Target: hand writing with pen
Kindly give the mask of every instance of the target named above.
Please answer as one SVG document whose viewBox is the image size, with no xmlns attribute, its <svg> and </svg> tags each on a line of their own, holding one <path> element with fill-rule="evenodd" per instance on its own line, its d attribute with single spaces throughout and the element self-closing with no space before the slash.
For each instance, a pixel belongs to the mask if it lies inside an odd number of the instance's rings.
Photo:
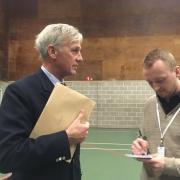
<svg viewBox="0 0 180 180">
<path fill-rule="evenodd" d="M 139 137 L 133 142 L 132 146 L 132 150 L 133 154 L 140 155 L 145 155 L 150 154 L 148 146 L 148 144 L 146 136 L 143 136 L 140 130 L 139 131 Z"/>
<path fill-rule="evenodd" d="M 132 146 L 131 146 L 133 154 L 140 155 L 147 155 L 148 153 L 148 142 L 145 140 L 139 137 L 138 139 L 137 137 L 137 139 L 133 141 Z"/>
<path fill-rule="evenodd" d="M 148 175 L 151 176 L 160 176 L 162 173 L 164 169 L 165 165 L 165 157 L 161 157 L 156 154 L 152 154 L 152 158 L 150 159 L 141 158 L 137 158 L 137 160 L 143 162 L 143 163 L 147 168 L 149 170 Z M 136 155 L 145 155 L 150 154 L 149 147 L 149 145 L 146 137 L 143 137 L 141 133 L 140 132 L 140 136 L 137 139 L 133 141 L 132 146 L 131 144 L 132 153 Z"/>
</svg>

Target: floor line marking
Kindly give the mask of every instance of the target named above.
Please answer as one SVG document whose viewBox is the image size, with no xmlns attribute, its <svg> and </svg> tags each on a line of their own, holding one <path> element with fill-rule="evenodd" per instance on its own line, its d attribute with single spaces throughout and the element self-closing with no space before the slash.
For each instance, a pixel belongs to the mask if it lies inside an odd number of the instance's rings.
<svg viewBox="0 0 180 180">
<path fill-rule="evenodd" d="M 80 149 L 87 150 L 99 150 L 112 151 L 112 150 L 115 151 L 128 151 L 126 150 L 130 151 L 130 149 L 114 149 L 100 148 L 82 148 Z"/>
<path fill-rule="evenodd" d="M 83 142 L 83 144 L 89 144 L 102 145 L 130 145 L 132 144 L 127 144 L 113 143 L 103 143 L 89 142 Z"/>
</svg>

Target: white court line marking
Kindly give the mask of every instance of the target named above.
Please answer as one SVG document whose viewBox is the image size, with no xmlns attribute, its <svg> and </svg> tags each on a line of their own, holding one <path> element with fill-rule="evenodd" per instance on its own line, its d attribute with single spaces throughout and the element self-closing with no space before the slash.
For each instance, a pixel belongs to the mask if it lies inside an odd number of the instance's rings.
<svg viewBox="0 0 180 180">
<path fill-rule="evenodd" d="M 131 149 L 114 149 L 100 148 L 80 148 L 83 150 L 99 150 L 112 151 L 127 151 L 128 150 L 129 151 Z"/>
<path fill-rule="evenodd" d="M 116 133 L 129 132 L 133 132 L 130 130 L 104 130 L 100 129 L 98 132 L 98 133 L 103 132 L 111 132 Z"/>
<path fill-rule="evenodd" d="M 123 145 L 132 145 L 130 144 L 126 144 L 112 143 L 101 143 L 89 142 L 85 142 L 82 144 L 89 144 L 102 145 L 118 145 L 116 146 Z"/>
</svg>

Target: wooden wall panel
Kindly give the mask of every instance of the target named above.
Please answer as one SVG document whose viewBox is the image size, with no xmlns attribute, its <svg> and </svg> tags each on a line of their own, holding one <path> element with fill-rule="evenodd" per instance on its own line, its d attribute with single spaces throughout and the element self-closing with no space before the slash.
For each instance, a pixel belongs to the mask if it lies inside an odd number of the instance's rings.
<svg viewBox="0 0 180 180">
<path fill-rule="evenodd" d="M 22 18 L 27 17 L 32 18 L 37 16 L 37 2 L 39 1 L 35 0 L 27 0 L 29 1 L 21 0 L 3 0 L 5 1 L 5 5 L 7 9 L 9 15 L 13 18 Z"/>
<path fill-rule="evenodd" d="M 64 19 L 71 18 L 80 18 L 81 16 L 81 9 L 80 0 L 45 0 L 39 0 L 39 8 L 38 6 L 39 18 L 42 19 L 59 19 L 66 18 Z"/>
<path fill-rule="evenodd" d="M 82 18 L 84 33 L 88 36 L 102 37 L 103 36 L 107 37 L 108 36 L 112 37 L 113 36 L 131 36 L 152 35 L 156 34 L 161 35 L 180 34 L 180 23 L 179 25 L 180 18 L 179 13 L 180 15 L 180 1 L 176 0 L 153 0 L 149 1 L 143 0 L 110 0 L 112 1 L 104 0 L 98 0 L 100 1 L 92 0 L 82 0 Z"/>
<path fill-rule="evenodd" d="M 99 60 L 98 62 L 98 60 L 94 61 L 90 60 L 92 61 L 86 61 L 86 59 L 83 63 L 79 64 L 78 71 L 76 75 L 75 76 L 71 76 L 64 78 L 67 80 L 88 80 L 85 78 L 90 77 L 93 79 L 91 80 L 102 80 L 102 66 L 103 68 L 102 64 L 103 62 Z"/>
<path fill-rule="evenodd" d="M 30 40 L 22 40 L 20 41 L 11 41 L 10 45 L 9 46 L 9 77 L 15 77 L 15 79 L 18 79 L 28 74 L 29 74 L 33 73 L 36 69 L 40 67 L 41 63 L 41 62 L 38 57 L 39 56 L 33 47 L 34 47 L 34 41 Z"/>
<path fill-rule="evenodd" d="M 0 79 L 2 80 L 6 80 L 8 77 L 8 17 L 5 10 L 6 10 L 4 6 L 4 0 L 0 0 Z"/>
<path fill-rule="evenodd" d="M 75 2 L 71 5 L 70 1 L 58 1 L 54 0 L 53 2 L 48 0 L 38 1 L 29 2 L 30 8 L 32 10 L 25 12 L 26 11 L 21 11 L 16 14 L 16 11 L 18 11 L 18 2 L 17 4 L 9 0 L 8 3 L 10 17 L 9 22 L 10 25 L 9 30 L 9 45 L 8 52 L 9 56 L 8 65 L 8 75 L 10 80 L 14 80 L 26 75 L 30 74 L 40 67 L 41 62 L 40 61 L 37 53 L 34 47 L 34 43 L 35 37 L 47 24 L 54 23 L 60 23 L 58 22 L 67 23 L 65 19 L 68 19 L 69 23 L 73 22 L 76 27 L 81 12 L 79 3 Z M 22 0 L 18 0 L 19 4 Z M 10 8 L 14 6 L 13 10 Z M 15 14 L 14 17 L 11 15 Z M 22 7 L 24 4 L 22 2 Z M 27 6 L 23 7 L 26 8 Z M 38 13 L 37 11 L 38 8 Z M 21 13 L 21 18 L 20 16 Z"/>
<path fill-rule="evenodd" d="M 18 18 L 13 21 L 13 26 L 10 27 L 9 32 L 9 45 L 8 52 L 9 56 L 8 67 L 8 74 L 10 79 L 18 79 L 22 77 L 35 71 L 40 65 L 39 56 L 36 51 L 34 47 L 34 42 L 36 34 L 40 31 L 40 26 L 38 22 L 33 19 L 29 18 L 22 18 L 21 20 Z"/>
<path fill-rule="evenodd" d="M 170 0 L 172 1 L 166 0 L 153 0 L 149 1 L 143 0 L 110 0 L 112 1 L 104 0 L 81 0 L 82 7 L 82 12 L 87 16 L 95 17 L 95 15 L 98 19 L 99 15 L 101 17 L 107 18 L 107 15 L 111 17 L 116 17 L 120 14 L 125 14 L 123 15 L 130 14 L 150 14 L 157 13 L 161 14 L 161 13 L 165 14 L 170 13 L 174 14 L 175 13 L 180 13 L 179 4 L 180 4 L 179 0 Z"/>
<path fill-rule="evenodd" d="M 83 49 L 84 58 L 89 62 L 92 58 L 94 62 L 95 61 L 102 60 L 102 79 L 107 80 L 115 79 L 118 80 L 122 79 L 125 80 L 134 80 L 143 79 L 142 72 L 142 66 L 143 60 L 145 56 L 151 49 L 158 48 L 163 48 L 168 50 L 172 52 L 175 56 L 177 60 L 178 64 L 180 64 L 180 36 L 142 36 L 138 37 L 136 36 L 132 37 L 105 38 L 89 38 L 85 40 L 84 45 L 84 51 Z"/>
<path fill-rule="evenodd" d="M 85 63 L 80 66 L 78 74 L 74 77 L 69 77 L 68 80 L 84 80 L 86 75 L 91 75 L 94 80 L 108 80 L 115 79 L 120 80 L 143 79 L 141 72 L 141 64 L 146 53 L 153 48 L 161 47 L 172 51 L 180 64 L 180 0 L 153 0 L 149 1 L 145 0 L 97 0 L 33 0 L 25 2 L 24 0 L 17 0 L 15 4 L 14 0 L 0 0 L 0 27 L 0 40 L 4 43 L 0 45 L 0 66 L 1 74 L 0 78 L 2 78 L 2 74 L 7 75 L 8 80 L 14 80 L 33 72 L 41 65 L 38 55 L 34 47 L 34 43 L 35 35 L 39 33 L 47 24 L 54 23 L 68 23 L 78 27 L 85 37 L 82 48 L 82 51 Z M 1 6 L 2 2 L 6 2 L 5 6 Z M 6 43 L 9 46 L 4 46 Z"/>
</svg>

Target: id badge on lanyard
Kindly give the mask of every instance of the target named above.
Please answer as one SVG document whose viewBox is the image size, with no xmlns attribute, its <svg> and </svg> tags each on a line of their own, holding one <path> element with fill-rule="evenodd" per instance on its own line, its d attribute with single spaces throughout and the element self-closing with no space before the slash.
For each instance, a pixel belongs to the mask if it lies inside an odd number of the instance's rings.
<svg viewBox="0 0 180 180">
<path fill-rule="evenodd" d="M 158 105 L 158 102 L 156 102 L 156 104 L 157 118 L 159 127 L 161 136 L 161 140 L 160 144 L 157 148 L 157 152 L 159 156 L 164 157 L 165 155 L 164 139 L 165 134 L 172 123 L 179 112 L 180 110 L 180 106 L 173 116 L 170 121 L 167 125 L 165 129 L 163 130 L 165 131 L 162 131 L 160 121 L 160 117 Z"/>
<path fill-rule="evenodd" d="M 165 148 L 163 144 L 163 139 L 161 139 L 161 143 L 160 144 L 157 148 L 157 152 L 158 156 L 163 157 L 165 156 Z"/>
</svg>

